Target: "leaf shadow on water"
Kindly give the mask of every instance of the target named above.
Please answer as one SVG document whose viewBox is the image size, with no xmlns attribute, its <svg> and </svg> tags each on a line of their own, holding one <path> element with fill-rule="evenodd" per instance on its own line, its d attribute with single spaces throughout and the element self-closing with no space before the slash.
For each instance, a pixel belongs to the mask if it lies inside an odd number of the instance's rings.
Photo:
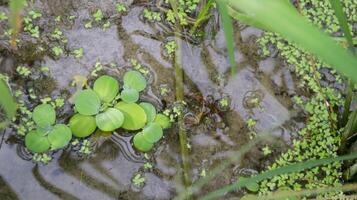
<svg viewBox="0 0 357 200">
<path fill-rule="evenodd" d="M 87 186 L 104 194 L 112 198 L 116 198 L 118 196 L 119 190 L 116 188 L 104 182 L 97 179 L 93 176 L 84 170 L 81 166 L 81 162 L 71 157 L 71 153 L 68 151 L 62 154 L 58 160 L 58 163 L 61 168 L 67 173 Z M 96 170 L 102 175 L 105 171 L 104 176 L 106 177 L 110 176 L 109 172 L 108 172 L 100 166 L 98 166 L 94 167 L 100 170 Z M 110 146 L 112 147 L 112 151 L 120 151 L 114 146 Z M 96 161 L 92 163 L 93 166 L 98 165 Z M 103 161 L 103 158 L 99 160 Z"/>
<path fill-rule="evenodd" d="M 3 200 L 18 200 L 20 199 L 15 192 L 11 187 L 12 186 L 9 186 L 3 178 L 4 177 L 0 176 L 0 199 Z"/>
<path fill-rule="evenodd" d="M 40 185 L 45 189 L 55 195 L 62 199 L 71 200 L 78 200 L 80 199 L 71 194 L 53 185 L 49 182 L 40 174 L 38 165 L 37 165 L 32 169 L 32 173 L 35 178 Z"/>
</svg>

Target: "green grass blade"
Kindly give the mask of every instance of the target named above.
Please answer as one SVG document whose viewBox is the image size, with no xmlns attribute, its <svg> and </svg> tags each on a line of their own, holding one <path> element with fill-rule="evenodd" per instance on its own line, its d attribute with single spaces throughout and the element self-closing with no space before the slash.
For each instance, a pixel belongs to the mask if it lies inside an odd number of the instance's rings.
<svg viewBox="0 0 357 200">
<path fill-rule="evenodd" d="M 357 190 L 357 184 L 346 184 L 346 185 L 330 187 L 317 188 L 312 190 L 305 189 L 305 190 L 296 191 L 290 190 L 282 191 L 278 191 L 267 194 L 269 195 L 259 196 L 260 195 L 249 196 L 249 200 L 271 200 L 282 199 L 286 199 L 289 197 L 292 199 L 296 199 L 296 197 L 300 197 L 313 196 L 315 195 L 328 193 L 335 192 L 342 192 L 340 191 L 347 192 Z M 348 199 L 352 199 L 353 197 L 349 198 L 349 195 L 343 196 Z"/>
<path fill-rule="evenodd" d="M 330 65 L 340 72 L 354 81 L 357 81 L 357 58 L 350 52 L 339 45 L 330 37 L 308 22 L 305 18 L 301 16 L 293 6 L 285 1 L 269 0 L 226 0 L 229 6 L 249 16 L 256 21 L 260 23 L 271 31 L 274 31 L 290 41 L 299 45 L 300 47 L 313 54 L 318 58 Z"/>
<path fill-rule="evenodd" d="M 349 119 L 345 127 L 343 134 L 342 133 L 341 144 L 340 148 L 343 152 L 345 149 L 346 143 L 347 141 L 352 135 L 357 133 L 357 109 L 356 109 L 349 115 Z"/>
<path fill-rule="evenodd" d="M 213 15 L 209 13 L 209 12 L 214 2 L 214 0 L 208 0 L 208 1 L 200 11 L 200 12 L 197 17 L 197 18 L 190 31 L 190 34 L 194 34 L 198 28 L 199 27 L 207 20 Z"/>
<path fill-rule="evenodd" d="M 221 196 L 228 192 L 244 187 L 251 183 L 254 183 L 262 181 L 262 180 L 272 178 L 272 177 L 290 173 L 302 171 L 311 168 L 318 166 L 323 165 L 329 164 L 335 162 L 340 162 L 345 160 L 349 160 L 356 159 L 357 157 L 357 153 L 352 154 L 338 157 L 334 158 L 328 158 L 317 160 L 311 160 L 282 167 L 276 169 L 261 173 L 259 175 L 242 180 L 236 182 L 230 185 L 228 185 L 222 188 L 212 192 L 201 198 L 199 199 L 201 200 L 205 200 L 216 199 L 216 198 Z"/>
<path fill-rule="evenodd" d="M 0 129 L 5 128 L 11 120 L 15 115 L 16 114 L 17 106 L 13 98 L 10 90 L 7 84 L 4 80 L 0 79 L 0 95 L 1 93 L 0 101 L 0 105 L 5 112 L 6 120 L 6 121 L 0 123 Z"/>
<path fill-rule="evenodd" d="M 16 45 L 16 39 L 17 35 L 21 28 L 22 21 L 21 12 L 26 5 L 27 4 L 26 0 L 10 0 L 9 5 L 11 14 L 9 18 L 9 22 L 12 29 L 13 30 L 11 40 L 11 45 L 14 49 Z"/>
<path fill-rule="evenodd" d="M 233 27 L 232 20 L 228 14 L 228 9 L 226 4 L 221 0 L 216 0 L 216 1 L 218 5 L 219 11 L 222 17 L 222 21 L 223 27 L 226 43 L 228 54 L 231 70 L 231 75 L 232 75 L 236 74 L 237 70 L 237 67 L 235 61 L 234 50 L 234 46 Z"/>
<path fill-rule="evenodd" d="M 337 18 L 341 28 L 347 41 L 348 46 L 352 53 L 354 53 L 354 47 L 352 35 L 350 30 L 348 24 L 347 18 L 343 10 L 343 7 L 340 0 L 329 0 Z M 344 112 L 343 112 L 341 121 L 340 123 L 342 127 L 346 125 L 350 112 L 350 108 L 352 100 L 354 83 L 351 81 L 345 83 L 348 84 L 347 91 L 347 96 L 345 100 L 344 108 Z"/>
<path fill-rule="evenodd" d="M 349 46 L 349 48 L 353 48 L 353 41 L 351 31 L 348 24 L 347 18 L 343 10 L 343 7 L 340 0 L 329 0 L 332 7 L 334 11 L 342 30 L 347 41 Z"/>
<path fill-rule="evenodd" d="M 210 169 L 206 176 L 201 178 L 197 181 L 190 187 L 188 189 L 187 194 L 191 196 L 195 192 L 200 190 L 203 186 L 216 177 L 220 175 L 223 170 L 224 170 L 233 163 L 238 162 L 239 162 L 244 155 L 261 141 L 264 140 L 271 140 L 273 139 L 270 135 L 265 133 L 266 134 L 260 133 L 255 139 L 244 145 L 237 151 L 232 152 L 227 159 L 227 160 L 221 162 L 219 165 L 212 169 Z M 180 194 L 173 199 L 175 200 L 184 200 L 186 195 L 182 193 Z"/>
<path fill-rule="evenodd" d="M 235 10 L 230 7 L 228 7 L 228 12 L 230 16 L 234 19 L 239 21 L 247 25 L 266 30 L 268 30 L 268 27 L 266 27 L 262 24 L 252 18 L 251 17 L 239 12 Z"/>
</svg>

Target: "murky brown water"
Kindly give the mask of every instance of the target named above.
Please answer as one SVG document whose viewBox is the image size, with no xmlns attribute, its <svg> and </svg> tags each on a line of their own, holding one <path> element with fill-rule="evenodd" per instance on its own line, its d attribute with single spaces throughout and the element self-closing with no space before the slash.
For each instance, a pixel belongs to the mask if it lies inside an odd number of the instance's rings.
<svg viewBox="0 0 357 200">
<path fill-rule="evenodd" d="M 203 188 L 202 193 L 230 183 L 242 174 L 249 175 L 263 169 L 282 151 L 286 148 L 298 127 L 303 125 L 296 120 L 297 112 L 293 108 L 290 98 L 296 94 L 294 78 L 287 67 L 274 57 L 263 60 L 257 59 L 257 48 L 253 40 L 261 33 L 257 30 L 250 27 L 240 30 L 236 55 L 239 71 L 236 76 L 229 78 L 229 64 L 226 56 L 223 32 L 219 31 L 211 38 L 196 46 L 183 39 L 183 66 L 185 74 L 185 86 L 186 100 L 189 104 L 189 113 L 193 116 L 198 115 L 202 108 L 202 98 L 207 102 L 214 102 L 225 96 L 229 96 L 231 100 L 231 108 L 228 112 L 213 113 L 202 119 L 198 125 L 192 125 L 187 131 L 191 148 L 190 153 L 193 180 L 198 180 L 203 170 L 209 173 L 210 169 L 222 162 L 228 155 L 249 141 L 249 131 L 245 122 L 251 118 L 257 119 L 256 132 L 272 132 L 278 139 L 272 144 L 273 156 L 265 157 L 260 149 L 266 144 L 260 144 L 246 155 L 242 161 L 229 167 L 218 177 Z M 55 159 L 47 165 L 36 164 L 20 156 L 22 142 L 13 139 L 15 134 L 10 128 L 2 134 L 4 141 L 0 149 L 0 199 L 22 199 L 27 200 L 50 199 L 81 199 L 85 200 L 126 199 L 171 199 L 180 189 L 180 148 L 176 127 L 165 132 L 165 137 L 149 155 L 151 159 L 147 160 L 133 150 L 130 144 L 130 137 L 117 134 L 100 142 L 94 154 L 88 159 L 79 158 L 74 152 L 69 149 L 55 153 Z M 22 60 L 31 66 L 48 66 L 52 77 L 57 84 L 55 90 L 46 92 L 53 96 L 59 95 L 59 91 L 67 90 L 71 95 L 75 90 L 69 87 L 74 75 L 88 76 L 97 60 L 103 63 L 116 63 L 119 68 L 128 67 L 130 59 L 136 58 L 153 72 L 150 78 L 151 86 L 143 97 L 159 106 L 164 102 L 169 104 L 174 102 L 174 93 L 164 97 L 159 96 L 158 87 L 163 84 L 174 90 L 174 73 L 172 60 L 164 56 L 163 49 L 164 42 L 173 35 L 164 25 L 144 23 L 140 16 L 143 8 L 139 5 L 132 5 L 128 14 L 114 19 L 111 27 L 104 31 L 100 26 L 85 30 L 82 22 L 89 18 L 89 11 L 99 7 L 107 14 L 113 13 L 113 1 L 64 1 L 60 3 L 44 0 L 35 2 L 35 8 L 44 9 L 43 27 L 52 27 L 50 21 L 54 15 L 69 13 L 77 16 L 74 24 L 70 26 L 62 23 L 62 29 L 69 42 L 65 49 L 84 48 L 84 57 L 79 60 L 68 54 L 56 59 L 46 53 L 15 58 L 8 50 L 8 45 L 5 41 L 0 42 L 1 61 L 1 72 L 13 73 L 11 67 Z M 144 187 L 136 187 L 130 181 L 138 171 L 144 174 L 146 181 Z M 142 166 L 148 161 L 154 165 L 153 169 L 147 170 Z M 235 196 L 240 195 L 245 191 L 237 191 L 229 195 Z M 108 73 L 118 76 L 116 70 L 107 70 Z M 44 39 L 44 46 L 51 46 L 51 42 Z"/>
</svg>

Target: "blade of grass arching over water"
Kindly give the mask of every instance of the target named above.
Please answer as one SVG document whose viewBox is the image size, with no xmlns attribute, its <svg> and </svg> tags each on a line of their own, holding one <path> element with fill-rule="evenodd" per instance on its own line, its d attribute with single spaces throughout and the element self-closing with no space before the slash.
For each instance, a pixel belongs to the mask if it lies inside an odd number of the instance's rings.
<svg viewBox="0 0 357 200">
<path fill-rule="evenodd" d="M 335 15 L 337 18 L 341 28 L 348 43 L 349 48 L 353 48 L 353 40 L 352 36 L 351 31 L 348 24 L 347 18 L 343 10 L 343 8 L 342 4 L 340 0 L 329 0 L 330 3 L 335 13 Z"/>
<path fill-rule="evenodd" d="M 169 2 L 174 11 L 175 16 L 176 20 L 175 27 L 175 41 L 177 45 L 177 48 L 175 52 L 174 64 L 175 70 L 175 83 L 176 101 L 180 102 L 184 102 L 184 82 L 183 75 L 184 75 L 182 67 L 182 57 L 181 53 L 182 47 L 181 42 L 183 41 L 180 39 L 181 27 L 179 23 L 179 19 L 177 6 L 177 2 L 174 0 L 170 0 Z M 190 199 L 190 195 L 187 194 L 187 189 L 191 184 L 190 170 L 191 166 L 190 165 L 187 134 L 184 124 L 183 116 L 181 114 L 178 118 L 178 130 L 180 145 L 182 163 L 183 181 L 186 190 L 184 195 L 185 199 Z"/>
<path fill-rule="evenodd" d="M 227 160 L 221 162 L 221 164 L 214 168 L 208 171 L 206 176 L 201 178 L 190 187 L 188 189 L 187 194 L 189 195 L 193 195 L 194 193 L 199 191 L 203 186 L 216 177 L 224 170 L 233 163 L 238 162 L 239 162 L 244 155 L 253 148 L 256 144 L 265 139 L 269 139 L 270 135 L 266 134 L 263 134 L 259 135 L 253 140 L 243 146 L 237 151 L 232 152 L 228 157 Z M 173 199 L 175 200 L 183 200 L 185 199 L 184 194 L 179 194 L 178 196 Z"/>
<path fill-rule="evenodd" d="M 341 144 L 339 148 L 340 152 L 345 152 L 346 150 L 347 141 L 355 134 L 357 133 L 357 108 L 355 108 L 355 110 L 349 115 L 349 119 L 344 129 L 344 131 L 342 134 L 341 140 Z"/>
<path fill-rule="evenodd" d="M 231 75 L 233 76 L 237 71 L 237 66 L 235 60 L 234 50 L 234 46 L 233 27 L 232 20 L 229 15 L 227 5 L 221 0 L 216 0 L 217 4 L 218 4 L 219 12 L 220 12 L 223 26 L 224 36 L 225 34 L 226 45 L 228 53 L 229 60 L 231 71 Z"/>
<path fill-rule="evenodd" d="M 202 200 L 208 200 L 215 199 L 229 192 L 246 186 L 252 183 L 256 183 L 261 181 L 267 179 L 284 174 L 292 173 L 301 171 L 318 166 L 323 165 L 329 164 L 335 162 L 340 162 L 346 160 L 350 160 L 355 159 L 357 158 L 357 154 L 355 153 L 349 155 L 341 156 L 334 158 L 328 158 L 317 160 L 311 160 L 294 164 L 289 165 L 272 170 L 264 172 L 252 177 L 246 179 L 240 180 L 232 184 L 222 187 L 222 188 L 212 192 L 199 199 Z"/>
<path fill-rule="evenodd" d="M 256 21 L 252 18 L 231 8 L 232 7 L 227 7 L 229 15 L 234 19 L 243 23 L 247 25 L 255 27 L 261 29 L 267 30 L 269 29 L 260 23 Z"/>
<path fill-rule="evenodd" d="M 11 14 L 9 18 L 9 22 L 13 32 L 12 31 L 11 40 L 11 44 L 12 48 L 15 48 L 16 46 L 16 41 L 17 35 L 19 32 L 20 31 L 22 22 L 21 13 L 23 9 L 26 5 L 26 0 L 10 0 L 9 5 Z"/>
<path fill-rule="evenodd" d="M 347 192 L 357 190 L 357 184 L 348 184 L 344 185 L 331 187 L 324 187 L 318 188 L 311 190 L 304 190 L 296 191 L 290 190 L 282 191 L 278 191 L 270 193 L 267 195 L 260 196 L 256 195 L 251 195 L 249 196 L 249 200 L 267 200 L 288 199 L 289 196 L 292 199 L 299 199 L 296 197 L 304 197 L 315 196 L 315 195 L 328 193 L 335 192 Z M 353 199 L 353 198 L 347 195 L 343 197 L 349 199 L 347 198 Z"/>
<path fill-rule="evenodd" d="M 349 48 L 352 53 L 354 53 L 354 47 L 352 35 L 348 24 L 347 18 L 343 10 L 343 7 L 340 0 L 329 0 L 332 7 L 338 20 L 338 21 L 346 39 Z M 344 111 L 342 115 L 342 118 L 340 122 L 340 126 L 343 127 L 347 124 L 348 119 L 350 111 L 350 108 L 353 96 L 353 91 L 354 85 L 353 81 L 345 82 L 347 86 L 348 85 L 346 89 L 346 97 L 344 107 Z"/>
<path fill-rule="evenodd" d="M 4 128 L 5 128 L 15 115 L 16 113 L 17 107 L 16 103 L 13 98 L 10 90 L 6 82 L 0 78 L 0 105 L 3 111 L 4 110 L 5 112 L 6 120 L 2 122 L 0 122 L 0 130 Z"/>
<path fill-rule="evenodd" d="M 229 7 L 241 12 L 250 17 L 264 26 L 269 30 L 277 33 L 286 39 L 297 44 L 303 49 L 311 53 L 321 60 L 330 65 L 338 71 L 354 81 L 357 81 L 357 59 L 353 54 L 342 47 L 326 34 L 308 22 L 305 18 L 301 16 L 293 6 L 285 1 L 275 0 L 225 0 Z"/>
</svg>

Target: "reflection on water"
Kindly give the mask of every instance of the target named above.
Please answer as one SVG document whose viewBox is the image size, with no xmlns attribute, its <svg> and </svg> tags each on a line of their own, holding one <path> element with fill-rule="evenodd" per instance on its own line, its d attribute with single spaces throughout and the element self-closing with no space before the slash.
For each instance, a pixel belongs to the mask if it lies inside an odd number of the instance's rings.
<svg viewBox="0 0 357 200">
<path fill-rule="evenodd" d="M 257 120 L 256 131 L 272 131 L 277 135 L 280 147 L 287 147 L 282 140 L 287 140 L 295 125 L 291 111 L 290 95 L 295 93 L 293 77 L 288 69 L 284 68 L 274 59 L 257 60 L 252 40 L 260 32 L 255 29 L 250 28 L 242 30 L 240 37 L 242 44 L 238 46 L 235 55 L 240 70 L 236 76 L 229 78 L 229 63 L 226 56 L 223 31 L 219 30 L 212 40 L 206 40 L 197 47 L 183 40 L 183 66 L 185 74 L 185 89 L 187 94 L 195 93 L 203 99 L 212 98 L 211 102 L 216 102 L 222 97 L 228 95 L 231 99 L 231 110 L 220 116 L 207 108 L 209 114 L 192 123 L 188 131 L 193 180 L 199 179 L 203 172 L 221 163 L 230 153 L 249 141 L 246 121 L 251 118 Z M 134 150 L 130 142 L 132 136 L 124 136 L 119 133 L 114 134 L 110 139 L 105 139 L 96 143 L 96 150 L 93 156 L 83 159 L 69 149 L 55 153 L 55 159 L 47 165 L 37 165 L 28 161 L 30 157 L 19 141 L 7 142 L 0 148 L 0 199 L 24 199 L 28 200 L 49 199 L 83 199 L 87 200 L 124 199 L 170 199 L 181 186 L 178 180 L 180 157 L 177 133 L 175 127 L 165 133 L 164 138 L 150 155 L 150 161 L 155 167 L 151 170 L 144 170 L 143 166 L 146 160 Z M 99 28 L 83 29 L 82 20 L 89 16 L 82 6 L 82 4 L 67 4 L 78 8 L 78 18 L 69 30 L 64 30 L 64 34 L 68 37 L 69 48 L 84 48 L 84 57 L 78 60 L 69 55 L 56 60 L 46 56 L 41 62 L 49 67 L 54 78 L 58 82 L 59 89 L 66 89 L 74 74 L 87 76 L 93 68 L 95 62 L 99 60 L 105 63 L 114 62 L 121 66 L 128 65 L 130 59 L 135 58 L 153 71 L 152 85 L 145 99 L 161 106 L 165 102 L 173 102 L 174 95 L 159 98 L 158 85 L 165 84 L 174 89 L 174 74 L 171 62 L 161 51 L 168 34 L 167 29 L 156 25 L 152 26 L 141 21 L 139 16 L 143 8 L 139 6 L 132 8 L 130 12 L 109 29 L 103 30 Z M 212 190 L 225 184 L 229 184 L 242 174 L 255 172 L 264 168 L 271 159 L 264 157 L 258 145 L 242 161 L 229 167 L 216 179 L 204 187 L 203 192 Z M 144 188 L 135 188 L 130 181 L 139 170 L 146 179 Z M 187 101 L 192 104 L 190 114 L 193 120 L 202 107 L 188 94 Z M 112 9 L 104 1 L 104 8 Z M 4 139 L 9 140 L 9 131 Z"/>
</svg>

